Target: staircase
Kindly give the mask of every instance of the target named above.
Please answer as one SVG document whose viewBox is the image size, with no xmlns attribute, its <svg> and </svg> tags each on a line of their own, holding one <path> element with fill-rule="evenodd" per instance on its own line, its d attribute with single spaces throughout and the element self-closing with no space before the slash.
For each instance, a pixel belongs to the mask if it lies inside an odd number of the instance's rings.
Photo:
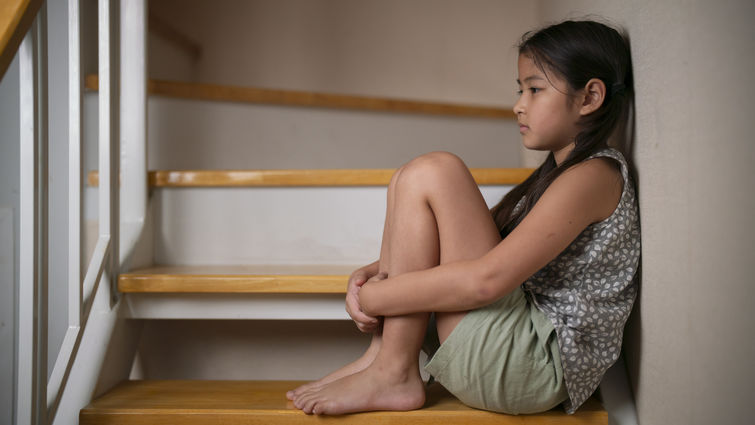
<svg viewBox="0 0 755 425">
<path fill-rule="evenodd" d="M 91 94 L 82 103 L 75 88 L 70 93 L 76 131 L 71 137 L 73 170 L 101 168 L 104 180 L 100 191 L 98 173 L 90 173 L 83 220 L 101 220 L 89 252 L 93 259 L 85 276 L 71 276 L 72 299 L 79 298 L 73 309 L 63 347 L 46 389 L 43 383 L 19 397 L 19 418 L 46 415 L 52 423 L 71 423 L 80 406 L 89 401 L 92 391 L 101 392 L 79 414 L 80 424 L 212 423 L 255 424 L 330 422 L 370 424 L 514 424 L 607 424 L 607 413 L 596 399 L 591 400 L 575 415 L 567 416 L 559 409 L 535 415 L 509 416 L 467 408 L 436 383 L 428 387 L 426 406 L 412 412 L 373 412 L 335 417 L 311 417 L 294 408 L 283 394 L 303 381 L 248 378 L 242 374 L 225 380 L 140 377 L 139 354 L 131 361 L 132 346 L 104 347 L 103 340 L 134 341 L 132 329 L 181 320 L 189 326 L 226 319 L 242 323 L 286 323 L 326 332 L 349 323 L 342 303 L 349 272 L 377 257 L 385 208 L 385 188 L 394 170 L 364 165 L 396 156 L 407 159 L 429 150 L 405 140 L 430 140 L 436 149 L 471 152 L 499 167 L 501 158 L 511 157 L 489 149 L 502 133 L 501 121 L 511 128 L 511 110 L 490 107 L 162 81 L 149 81 L 150 111 L 166 114 L 151 122 L 170 122 L 158 135 L 150 134 L 150 166 L 156 170 L 149 173 L 150 198 L 145 227 L 138 216 L 118 217 L 120 198 L 117 194 L 119 167 L 128 178 L 120 183 L 136 186 L 144 174 L 118 163 L 144 156 L 143 151 L 118 151 L 113 125 L 117 103 L 109 93 L 118 74 L 130 82 L 123 87 L 144 87 L 138 59 L 122 61 L 137 64 L 134 80 L 116 71 L 108 43 L 99 43 L 104 105 L 100 109 L 99 165 L 79 163 L 95 156 L 79 145 L 81 116 L 96 117 Z M 206 139 L 191 133 L 208 122 L 204 118 L 235 116 L 237 124 L 257 115 L 255 125 L 282 114 L 293 124 L 274 137 L 281 151 L 296 149 L 297 156 L 327 169 L 310 170 L 298 165 L 278 169 L 264 154 L 222 155 L 235 141 Z M 11 24 L 0 19 L 0 28 L 11 28 L 0 37 L 0 76 L 43 1 L 14 0 Z M 531 170 L 510 168 L 479 168 L 471 170 L 490 206 L 514 185 L 524 180 Z M 71 88 L 79 86 L 79 3 L 72 1 L 72 46 Z M 128 30 L 122 38 L 129 41 L 143 34 L 144 2 L 123 7 Z M 322 375 L 319 356 L 307 356 L 313 348 L 294 336 L 294 352 L 301 357 L 299 369 Z M 130 122 L 141 114 L 126 113 L 122 125 L 135 131 L 124 138 L 124 146 L 141 145 L 144 122 Z M 109 1 L 100 1 L 100 37 L 109 38 L 119 12 L 111 13 Z M 334 137 L 340 145 L 320 146 L 293 136 L 309 133 L 297 125 L 317 124 L 319 141 Z M 344 143 L 364 154 L 365 164 L 346 164 L 357 168 L 342 168 L 339 156 Z M 47 360 L 41 355 L 19 377 L 19 388 L 37 380 Z M 46 136 L 31 136 L 46 116 L 31 102 L 32 119 L 25 119 L 32 140 L 46 146 Z M 119 227 L 127 227 L 124 246 L 133 247 L 131 238 L 137 234 L 136 248 L 127 259 L 119 254 Z M 100 278 L 118 274 L 117 295 L 110 298 L 110 288 L 100 290 Z M 47 69 L 32 60 L 31 47 L 24 47 L 23 70 Z M 25 340 L 18 352 L 46 351 L 45 343 Z M 28 46 L 46 51 L 45 36 L 29 37 Z M 349 119 L 360 137 L 335 131 Z M 133 363 L 131 378 L 113 386 L 111 376 L 125 376 L 129 362 Z M 88 90 L 99 90 L 100 80 L 94 75 L 85 79 Z M 77 184 L 72 183 L 71 205 L 81 204 Z M 97 130 L 85 129 L 83 138 L 91 146 Z M 303 118 L 305 108 L 319 108 L 315 119 Z M 46 210 L 46 202 L 33 200 L 30 210 Z M 21 304 L 36 307 L 38 298 L 27 295 Z M 75 245 L 70 252 L 78 252 L 78 219 L 74 220 Z M 44 84 L 36 88 L 24 87 L 23 93 L 46 92 Z M 47 31 L 44 17 L 30 33 Z M 123 50 L 144 59 L 144 52 L 129 46 Z M 31 311 L 28 307 L 21 322 L 31 327 Z M 24 161 L 30 170 L 47 161 Z M 44 252 L 28 256 L 35 261 L 46 261 Z M 198 146 L 207 147 L 201 158 L 193 157 Z M 130 98 L 124 112 L 141 101 Z M 43 179 L 31 189 L 47 190 Z M 100 218 L 92 212 L 99 196 Z M 329 124 L 327 116 L 344 114 Z M 127 332 L 115 322 L 129 323 Z M 419 117 L 414 124 L 403 116 Z M 29 246 L 45 245 L 45 238 Z M 235 365 L 218 365 L 229 371 Z"/>
<path fill-rule="evenodd" d="M 117 287 L 123 295 L 125 320 L 239 320 L 310 321 L 324 327 L 349 319 L 342 304 L 349 274 L 357 267 L 372 261 L 377 257 L 385 208 L 385 190 L 394 169 L 364 169 L 164 170 L 149 171 L 151 228 L 139 244 L 151 263 L 120 274 Z M 100 396 L 80 412 L 80 424 L 213 423 L 252 424 L 293 424 L 325 421 L 345 423 L 414 424 L 456 423 L 503 424 L 514 423 L 607 424 L 607 412 L 593 399 L 575 415 L 567 416 L 559 409 L 539 415 L 509 416 L 467 408 L 435 383 L 429 390 L 425 408 L 410 412 L 375 412 L 327 418 L 310 417 L 297 410 L 285 397 L 285 391 L 296 387 L 301 381 L 247 380 L 135 379 L 125 381 Z M 293 108 L 312 107 L 406 114 L 472 116 L 472 120 L 509 119 L 510 113 L 504 110 L 355 97 L 265 91 L 205 85 L 152 81 L 149 85 L 152 96 L 188 99 L 207 108 L 207 102 L 258 103 L 279 105 L 287 99 Z M 514 185 L 524 180 L 532 170 L 513 168 L 479 168 L 471 170 L 490 206 Z M 97 172 L 89 173 L 90 190 L 99 184 Z M 89 76 L 86 85 L 91 90 L 97 90 L 97 76 Z M 304 360 L 309 348 L 299 345 Z"/>
</svg>

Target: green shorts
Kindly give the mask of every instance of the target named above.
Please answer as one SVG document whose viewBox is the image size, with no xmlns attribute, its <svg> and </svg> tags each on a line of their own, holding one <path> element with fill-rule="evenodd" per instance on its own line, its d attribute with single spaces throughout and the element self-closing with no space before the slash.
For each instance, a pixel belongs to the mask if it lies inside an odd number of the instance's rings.
<svg viewBox="0 0 755 425">
<path fill-rule="evenodd" d="M 567 399 L 567 395 L 556 334 L 550 320 L 527 300 L 521 288 L 517 288 L 512 293 L 490 305 L 468 312 L 442 345 L 438 343 L 437 331 L 433 321 L 428 328 L 428 335 L 423 348 L 431 358 L 424 368 L 450 392 L 466 405 L 481 409 L 513 414 L 535 413 L 552 409 Z"/>
</svg>

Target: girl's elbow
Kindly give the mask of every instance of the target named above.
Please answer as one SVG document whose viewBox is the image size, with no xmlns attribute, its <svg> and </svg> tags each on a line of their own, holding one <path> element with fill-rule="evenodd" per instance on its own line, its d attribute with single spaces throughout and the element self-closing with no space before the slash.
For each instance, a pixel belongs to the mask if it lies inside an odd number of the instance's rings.
<svg viewBox="0 0 755 425">
<path fill-rule="evenodd" d="M 473 285 L 474 290 L 472 296 L 476 307 L 481 307 L 492 303 L 500 297 L 500 292 L 501 282 L 499 277 L 492 273 L 484 273 L 476 279 Z"/>
<path fill-rule="evenodd" d="M 374 317 L 378 317 L 377 309 L 376 309 L 370 304 L 365 302 L 361 302 L 360 305 L 361 308 L 361 312 L 368 316 Z"/>
<path fill-rule="evenodd" d="M 375 302 L 375 298 L 368 289 L 366 285 L 360 289 L 359 298 L 359 303 L 361 311 L 365 314 L 369 316 L 377 316 L 376 309 L 377 311 L 378 307 Z"/>
<path fill-rule="evenodd" d="M 475 308 L 477 308 L 488 305 L 494 302 L 497 298 L 497 293 L 494 289 L 487 285 L 480 284 L 476 289 L 474 296 L 474 300 Z"/>
</svg>

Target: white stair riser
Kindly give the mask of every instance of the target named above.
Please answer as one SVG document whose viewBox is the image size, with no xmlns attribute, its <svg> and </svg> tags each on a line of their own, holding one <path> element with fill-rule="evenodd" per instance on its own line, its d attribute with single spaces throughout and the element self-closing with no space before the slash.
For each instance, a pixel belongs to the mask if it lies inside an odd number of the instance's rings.
<svg viewBox="0 0 755 425">
<path fill-rule="evenodd" d="M 155 219 L 154 252 L 156 263 L 161 264 L 363 264 L 378 259 L 385 216 L 386 200 L 386 187 L 364 187 L 360 188 L 254 188 L 166 189 L 155 192 Z M 498 187 L 485 189 L 486 194 L 495 202 L 508 189 Z"/>
<path fill-rule="evenodd" d="M 131 378 L 173 379 L 317 379 L 359 357 L 369 344 L 370 336 L 359 332 L 353 324 L 348 322 L 298 321 L 259 321 L 251 322 L 222 320 L 198 321 L 159 320 L 146 322 L 139 350 L 139 359 Z"/>
<path fill-rule="evenodd" d="M 168 188 L 153 190 L 150 212 L 154 226 L 151 246 L 154 251 L 154 264 L 203 265 L 258 264 L 314 264 L 355 265 L 373 261 L 378 258 L 386 207 L 386 187 L 348 187 L 298 188 Z M 482 186 L 481 190 L 489 206 L 494 206 L 511 186 Z M 96 220 L 97 188 L 88 188 L 87 193 L 87 217 Z"/>
<path fill-rule="evenodd" d="M 345 309 L 344 301 L 345 295 L 341 294 L 207 294 L 142 293 L 126 295 L 126 317 L 134 319 L 210 319 L 214 320 L 261 319 L 284 320 L 351 320 Z"/>
<path fill-rule="evenodd" d="M 520 167 L 521 145 L 517 123 L 513 120 L 390 113 L 189 100 L 151 96 L 148 102 L 148 169 L 253 169 L 312 168 L 395 168 L 421 154 L 440 150 L 453 152 L 466 161 L 468 166 L 477 168 Z M 85 98 L 85 138 L 88 149 L 86 157 L 86 170 L 96 169 L 97 97 L 91 92 Z"/>
</svg>

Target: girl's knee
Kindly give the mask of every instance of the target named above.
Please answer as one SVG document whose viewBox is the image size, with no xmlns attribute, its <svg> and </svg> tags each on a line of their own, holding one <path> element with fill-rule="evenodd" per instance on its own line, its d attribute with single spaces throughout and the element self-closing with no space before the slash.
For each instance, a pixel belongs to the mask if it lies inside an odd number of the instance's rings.
<svg viewBox="0 0 755 425">
<path fill-rule="evenodd" d="M 462 167 L 466 168 L 464 162 L 456 155 L 452 153 L 444 151 L 435 151 L 419 156 L 408 163 L 405 167 L 416 168 L 436 168 L 445 169 Z"/>
<path fill-rule="evenodd" d="M 445 177 L 451 177 L 457 175 L 457 173 L 470 173 L 462 159 L 450 152 L 438 151 L 425 154 L 414 159 L 400 168 L 394 176 L 395 182 L 409 180 L 417 182 L 433 183 L 443 179 Z"/>
</svg>

